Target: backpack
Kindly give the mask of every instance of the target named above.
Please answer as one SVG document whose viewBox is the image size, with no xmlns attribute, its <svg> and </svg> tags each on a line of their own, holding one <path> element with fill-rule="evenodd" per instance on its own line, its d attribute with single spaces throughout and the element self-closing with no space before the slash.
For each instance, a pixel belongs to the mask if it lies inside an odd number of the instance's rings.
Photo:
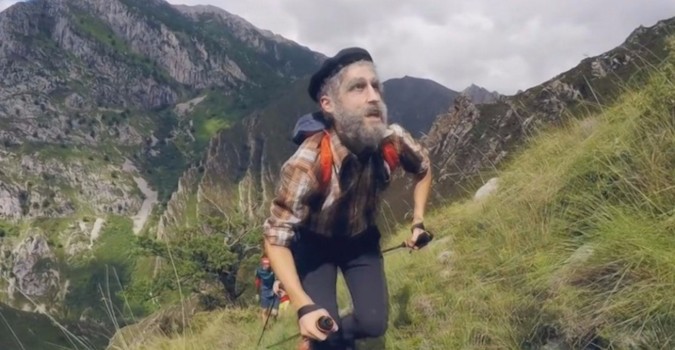
<svg viewBox="0 0 675 350">
<path fill-rule="evenodd" d="M 318 178 L 321 190 L 324 191 L 330 183 L 332 172 L 333 159 L 332 154 L 330 136 L 323 121 L 323 116 L 321 112 L 315 112 L 304 115 L 297 120 L 293 133 L 293 142 L 298 146 L 303 143 L 305 139 L 320 132 L 323 134 L 319 144 L 319 166 L 320 174 Z M 384 160 L 392 173 L 400 165 L 399 155 L 396 146 L 391 140 L 385 140 L 380 148 Z"/>
</svg>

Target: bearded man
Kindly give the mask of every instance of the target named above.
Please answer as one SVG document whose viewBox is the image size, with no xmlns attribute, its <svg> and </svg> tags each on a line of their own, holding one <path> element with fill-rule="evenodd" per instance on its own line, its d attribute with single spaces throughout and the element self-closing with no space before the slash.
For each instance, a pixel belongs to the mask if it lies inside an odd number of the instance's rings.
<svg viewBox="0 0 675 350">
<path fill-rule="evenodd" d="M 401 127 L 387 124 L 387 110 L 382 98 L 382 88 L 370 54 L 362 48 L 346 48 L 325 61 L 320 69 L 312 76 L 308 91 L 311 98 L 320 106 L 321 112 L 317 114 L 326 127 L 324 131 L 315 133 L 303 140 L 298 149 L 282 166 L 280 180 L 270 213 L 264 224 L 264 247 L 276 276 L 283 284 L 298 314 L 300 332 L 306 341 L 303 346 L 308 349 L 354 349 L 356 339 L 382 336 L 388 327 L 388 294 L 380 245 L 381 236 L 375 221 L 381 194 L 389 184 L 393 170 L 383 155 L 382 147 L 385 143 L 394 146 L 396 161 L 407 172 L 413 174 L 415 181 L 413 196 L 414 204 L 411 236 L 405 243 L 413 249 L 419 236 L 425 232 L 423 222 L 425 208 L 431 184 L 431 172 L 428 152 Z M 352 299 L 353 313 L 340 319 L 336 297 L 337 268 L 342 272 Z M 322 155 L 327 149 L 332 159 L 329 183 L 324 185 Z M 317 328 L 317 322 L 323 315 L 333 319 L 333 329 L 326 333 Z"/>
</svg>

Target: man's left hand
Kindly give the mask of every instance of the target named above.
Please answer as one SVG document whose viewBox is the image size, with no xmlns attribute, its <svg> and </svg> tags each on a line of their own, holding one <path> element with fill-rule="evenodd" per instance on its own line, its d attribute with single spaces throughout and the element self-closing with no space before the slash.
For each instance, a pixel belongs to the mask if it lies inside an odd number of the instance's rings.
<svg viewBox="0 0 675 350">
<path fill-rule="evenodd" d="M 411 230 L 412 234 L 411 238 L 405 242 L 407 247 L 414 250 L 418 250 L 423 247 L 427 245 L 433 238 L 433 234 L 431 232 L 427 231 L 422 222 L 418 222 L 412 226 Z"/>
<path fill-rule="evenodd" d="M 418 251 L 419 247 L 415 245 L 420 235 L 424 233 L 424 229 L 423 229 L 419 227 L 415 227 L 412 231 L 412 235 L 411 238 L 406 241 L 407 248 L 411 248 Z"/>
</svg>

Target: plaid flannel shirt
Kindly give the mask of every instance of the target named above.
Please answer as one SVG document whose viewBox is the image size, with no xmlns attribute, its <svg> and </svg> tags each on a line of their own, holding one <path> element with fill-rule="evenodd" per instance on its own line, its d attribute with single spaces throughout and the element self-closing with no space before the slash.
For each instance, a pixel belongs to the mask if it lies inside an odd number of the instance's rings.
<svg viewBox="0 0 675 350">
<path fill-rule="evenodd" d="M 265 221 L 263 227 L 264 236 L 272 245 L 289 246 L 297 230 L 301 228 L 325 236 L 344 235 L 351 236 L 364 231 L 374 224 L 379 192 L 374 176 L 362 176 L 368 167 L 358 167 L 351 175 L 359 178 L 352 187 L 340 183 L 341 168 L 356 158 L 340 141 L 334 131 L 330 131 L 333 162 L 331 181 L 325 194 L 321 192 L 319 184 L 319 145 L 323 133 L 318 133 L 306 139 L 292 156 L 282 165 L 279 183 L 271 206 L 270 215 Z M 430 167 L 428 151 L 412 138 L 410 134 L 397 124 L 391 124 L 388 129 L 387 138 L 391 137 L 398 152 L 401 166 L 407 173 L 424 174 Z M 391 176 L 390 169 L 382 159 L 382 166 L 388 180 Z"/>
</svg>

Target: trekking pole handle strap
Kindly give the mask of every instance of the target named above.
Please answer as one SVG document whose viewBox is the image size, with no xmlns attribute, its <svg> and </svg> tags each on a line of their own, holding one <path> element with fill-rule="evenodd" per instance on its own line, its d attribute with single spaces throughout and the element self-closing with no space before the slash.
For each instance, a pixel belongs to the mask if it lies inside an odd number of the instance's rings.
<svg viewBox="0 0 675 350">
<path fill-rule="evenodd" d="M 332 318 L 327 316 L 321 316 L 317 321 L 317 327 L 321 332 L 327 333 L 331 331 L 334 326 L 334 322 Z M 314 304 L 308 304 L 298 309 L 298 319 L 299 319 L 308 313 L 321 309 L 322 308 Z"/>
<path fill-rule="evenodd" d="M 425 227 L 423 223 L 424 222 L 419 222 L 411 226 L 411 234 L 417 228 L 419 228 L 425 231 L 426 231 Z"/>
<path fill-rule="evenodd" d="M 411 228 L 411 233 L 412 231 L 413 233 L 416 228 L 423 230 L 423 231 L 418 238 L 415 244 L 418 248 L 421 248 L 427 245 L 434 237 L 433 233 L 432 233 L 427 230 L 422 222 L 421 222 L 414 224 Z"/>
<path fill-rule="evenodd" d="M 299 308 L 297 312 L 298 319 L 302 318 L 305 315 L 311 312 L 321 309 L 322 308 L 317 305 L 313 304 L 307 304 L 309 305 L 305 305 Z"/>
</svg>

